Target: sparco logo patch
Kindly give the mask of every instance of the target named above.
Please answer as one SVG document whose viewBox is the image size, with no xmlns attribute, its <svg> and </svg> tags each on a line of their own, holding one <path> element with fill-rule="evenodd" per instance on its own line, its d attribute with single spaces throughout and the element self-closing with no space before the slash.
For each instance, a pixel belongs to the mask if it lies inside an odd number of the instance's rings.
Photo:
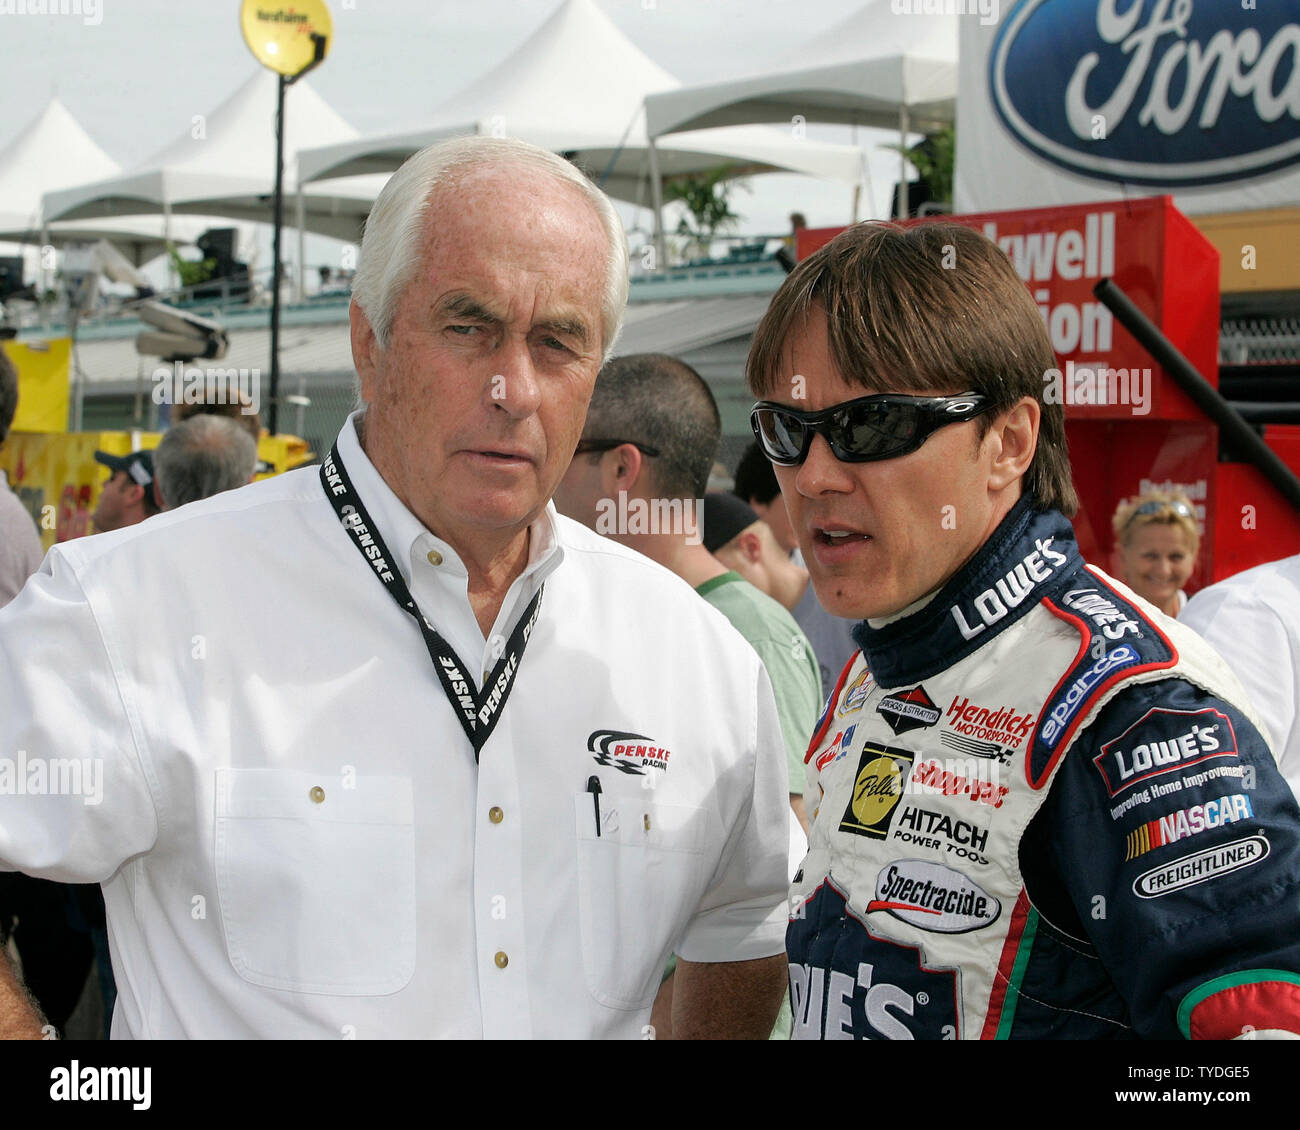
<svg viewBox="0 0 1300 1130">
<path fill-rule="evenodd" d="M 646 767 L 666 771 L 671 750 L 656 745 L 653 739 L 633 732 L 597 730 L 588 737 L 588 748 L 594 755 L 594 759 L 598 764 L 615 768 L 624 773 L 643 775 Z"/>
<path fill-rule="evenodd" d="M 912 689 L 885 696 L 876 708 L 897 735 L 916 729 L 932 726 L 939 720 L 941 713 L 922 686 L 918 685 Z"/>
<path fill-rule="evenodd" d="M 1001 908 L 999 900 L 986 893 L 980 885 L 957 871 L 941 864 L 922 860 L 898 860 L 886 866 L 878 874 L 875 900 L 868 904 L 867 912 L 884 911 L 905 922 L 923 930 L 950 934 L 967 932 L 987 927 L 999 917 Z"/>
<path fill-rule="evenodd" d="M 1041 729 L 1042 739 L 1049 749 L 1053 748 L 1065 732 L 1070 721 L 1091 692 L 1110 674 L 1138 662 L 1140 656 L 1134 647 L 1123 644 L 1106 653 L 1075 678 L 1051 704 Z"/>
<path fill-rule="evenodd" d="M 852 792 L 838 830 L 879 839 L 885 839 L 912 767 L 914 755 L 908 751 L 867 741 L 862 750 Z"/>
<path fill-rule="evenodd" d="M 1253 811 L 1249 798 L 1242 793 L 1229 795 L 1185 808 L 1145 823 L 1127 835 L 1125 860 L 1130 860 L 1157 848 L 1241 820 L 1253 817 Z"/>
<path fill-rule="evenodd" d="M 1216 709 L 1209 708 L 1193 712 L 1154 708 L 1115 739 L 1103 744 L 1094 762 L 1105 782 L 1111 797 L 1142 782 L 1173 773 L 1187 766 L 1217 758 L 1238 756 L 1234 730 L 1228 717 Z"/>
<path fill-rule="evenodd" d="M 1156 898 L 1250 866 L 1264 859 L 1269 853 L 1269 843 L 1263 835 L 1253 835 L 1217 847 L 1201 850 L 1145 872 L 1133 882 L 1133 892 L 1143 898 Z"/>
<path fill-rule="evenodd" d="M 958 734 L 983 741 L 993 742 L 1016 750 L 1033 731 L 1035 722 L 1035 714 L 1028 712 L 1021 713 L 1010 707 L 991 708 L 972 703 L 968 698 L 955 696 L 947 711 L 945 723 L 947 728 Z"/>
</svg>

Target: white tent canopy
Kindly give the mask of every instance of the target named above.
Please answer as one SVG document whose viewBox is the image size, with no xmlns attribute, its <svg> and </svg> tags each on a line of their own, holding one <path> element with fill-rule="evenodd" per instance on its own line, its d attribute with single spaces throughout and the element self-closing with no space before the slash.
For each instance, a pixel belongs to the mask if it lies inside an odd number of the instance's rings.
<svg viewBox="0 0 1300 1130">
<path fill-rule="evenodd" d="M 278 76 L 259 66 L 253 76 L 209 114 L 196 119 L 180 136 L 133 171 L 45 195 L 47 219 L 78 220 L 156 212 L 216 215 L 243 221 L 270 222 L 275 174 L 275 114 Z M 334 111 L 303 79 L 288 88 L 285 100 L 285 221 L 295 222 L 296 203 L 287 196 L 297 188 L 297 169 L 292 155 L 299 149 L 354 139 L 358 132 Z M 306 229 L 339 238 L 355 238 L 357 214 L 364 215 L 383 181 L 369 181 L 321 186 L 306 197 Z"/>
<path fill-rule="evenodd" d="M 704 171 L 732 163 L 737 175 L 770 171 L 795 172 L 854 184 L 862 178 L 861 152 L 854 147 L 806 141 L 775 130 L 752 128 L 682 134 L 652 154 L 644 122 L 645 95 L 678 87 L 677 80 L 637 48 L 591 0 L 565 0 L 525 43 L 494 68 L 441 105 L 416 128 L 378 138 L 349 142 L 298 154 L 303 180 L 390 171 L 417 150 L 444 137 L 475 134 L 518 137 L 567 156 L 584 167 L 613 198 L 645 204 L 656 155 L 659 175 Z"/>
<path fill-rule="evenodd" d="M 87 177 L 106 177 L 120 172 L 120 167 L 90 136 L 57 97 L 51 99 L 45 109 L 0 152 L 0 238 L 38 238 L 42 225 L 41 199 L 44 193 L 67 186 Z"/>
<path fill-rule="evenodd" d="M 893 0 L 874 0 L 757 75 L 651 94 L 645 101 L 649 134 L 656 139 L 680 131 L 756 122 L 788 122 L 797 115 L 808 121 L 892 128 L 898 124 L 900 108 L 905 108 L 912 125 L 925 128 L 954 121 L 957 86 L 957 16 L 893 13 Z"/>
<path fill-rule="evenodd" d="M 86 221 L 45 222 L 41 210 L 43 194 L 66 188 L 88 178 L 119 175 L 121 166 L 99 147 L 57 97 L 0 152 L 0 242 L 21 245 L 30 270 L 36 263 L 36 248 L 46 243 L 59 249 L 69 243 L 94 243 L 106 239 L 137 268 L 165 251 L 164 218 L 160 215 L 143 215 Z M 229 225 L 228 221 L 209 216 L 199 216 L 173 221 L 170 237 L 177 244 L 192 244 L 205 229 Z"/>
</svg>

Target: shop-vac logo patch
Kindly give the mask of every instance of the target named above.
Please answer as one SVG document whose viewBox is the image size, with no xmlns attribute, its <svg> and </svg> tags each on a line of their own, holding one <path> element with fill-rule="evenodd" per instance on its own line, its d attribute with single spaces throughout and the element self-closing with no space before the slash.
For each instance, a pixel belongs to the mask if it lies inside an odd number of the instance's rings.
<svg viewBox="0 0 1300 1130">
<path fill-rule="evenodd" d="M 877 705 L 877 710 L 890 726 L 894 733 L 899 735 L 917 729 L 931 726 L 938 722 L 942 713 L 919 683 L 915 688 L 887 696 Z"/>
<path fill-rule="evenodd" d="M 614 768 L 626 774 L 644 775 L 646 767 L 666 771 L 671 751 L 656 744 L 654 739 L 633 732 L 597 730 L 588 737 L 588 750 L 594 754 L 594 760 L 600 765 Z"/>
<path fill-rule="evenodd" d="M 931 861 L 906 859 L 892 862 L 879 872 L 876 887 L 876 899 L 867 905 L 867 912 L 883 911 L 922 930 L 951 934 L 968 932 L 986 927 L 1000 917 L 1001 901 L 985 892 L 980 885 L 956 870 Z"/>
<path fill-rule="evenodd" d="M 1296 59 L 1300 30 L 1295 4 L 1224 0 L 1026 0 L 1009 15 L 989 51 L 988 81 L 991 100 L 1005 129 L 1041 158 L 1083 176 L 1173 189 L 1241 180 L 1285 167 L 1300 155 L 1300 60 Z"/>
<path fill-rule="evenodd" d="M 850 798 L 839 826 L 839 830 L 878 839 L 886 838 L 913 763 L 914 755 L 908 751 L 867 741 L 862 751 Z"/>
</svg>

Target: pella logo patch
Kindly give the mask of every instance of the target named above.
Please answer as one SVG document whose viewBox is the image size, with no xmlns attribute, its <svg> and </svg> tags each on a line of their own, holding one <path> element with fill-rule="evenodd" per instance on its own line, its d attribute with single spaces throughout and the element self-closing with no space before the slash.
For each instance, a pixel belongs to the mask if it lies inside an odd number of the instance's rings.
<svg viewBox="0 0 1300 1130">
<path fill-rule="evenodd" d="M 654 743 L 654 739 L 632 732 L 605 730 L 598 730 L 589 735 L 588 746 L 598 764 L 616 769 L 625 774 L 645 775 L 646 767 L 666 772 L 671 751 Z"/>
<path fill-rule="evenodd" d="M 1229 718 L 1217 709 L 1209 708 L 1198 711 L 1180 711 L 1163 708 L 1153 708 L 1116 738 L 1102 745 L 1101 751 L 1093 760 L 1105 783 L 1111 797 L 1141 783 L 1204 761 L 1238 755 L 1234 729 Z"/>
<path fill-rule="evenodd" d="M 867 905 L 867 912 L 882 911 L 922 930 L 952 934 L 968 932 L 986 927 L 996 921 L 1001 911 L 1000 901 L 962 873 L 939 863 L 924 860 L 906 859 L 891 862 L 878 873 L 875 899 Z"/>
<path fill-rule="evenodd" d="M 908 751 L 867 741 L 862 749 L 852 791 L 838 830 L 881 840 L 886 838 L 913 764 L 914 755 Z"/>
<path fill-rule="evenodd" d="M 913 730 L 931 726 L 938 722 L 942 713 L 919 683 L 915 688 L 886 696 L 877 707 L 877 711 L 889 725 L 895 734 L 899 735 Z"/>
</svg>

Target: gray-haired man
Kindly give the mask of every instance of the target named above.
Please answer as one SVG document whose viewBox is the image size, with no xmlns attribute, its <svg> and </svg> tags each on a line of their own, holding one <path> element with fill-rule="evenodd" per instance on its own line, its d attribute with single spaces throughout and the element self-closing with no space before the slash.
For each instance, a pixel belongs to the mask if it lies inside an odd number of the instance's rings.
<svg viewBox="0 0 1300 1130">
<path fill-rule="evenodd" d="M 673 1021 L 676 1035 L 768 1035 L 781 993 L 786 823 L 776 710 L 757 656 L 669 573 L 558 516 L 547 503 L 578 442 L 597 369 L 616 337 L 627 291 L 626 244 L 611 204 L 565 161 L 519 142 L 470 138 L 420 152 L 392 177 L 370 215 L 352 305 L 353 352 L 366 408 L 350 420 L 325 463 L 164 515 L 136 529 L 59 548 L 0 622 L 0 755 L 22 748 L 30 761 L 79 749 L 104 772 L 102 805 L 71 796 L 0 797 L 0 861 L 47 876 L 104 883 L 119 991 L 115 1036 L 642 1037 L 667 953 L 682 957 Z M 65 660 L 58 673 L 34 665 L 7 642 L 37 633 Z"/>
<path fill-rule="evenodd" d="M 158 497 L 164 510 L 170 510 L 248 484 L 254 476 L 257 460 L 256 444 L 248 430 L 232 419 L 213 415 L 195 415 L 171 427 L 164 435 L 154 453 L 155 479 Z"/>
</svg>

